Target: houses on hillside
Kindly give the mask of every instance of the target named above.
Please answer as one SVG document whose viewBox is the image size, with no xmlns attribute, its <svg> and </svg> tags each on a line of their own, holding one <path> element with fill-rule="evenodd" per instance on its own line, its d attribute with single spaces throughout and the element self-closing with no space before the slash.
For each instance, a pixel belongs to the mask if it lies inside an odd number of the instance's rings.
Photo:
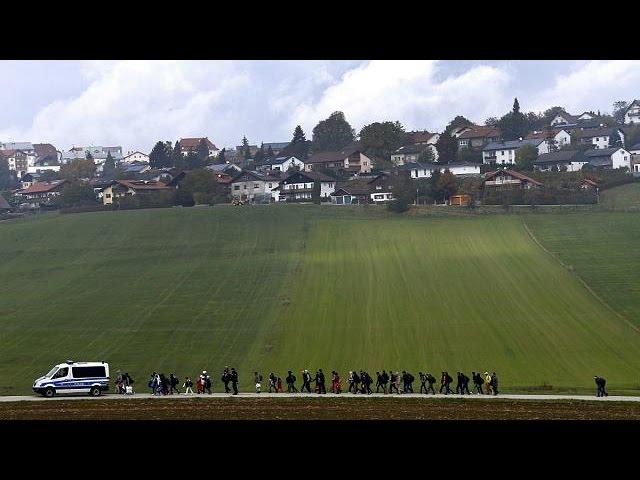
<svg viewBox="0 0 640 480">
<path fill-rule="evenodd" d="M 537 188 L 542 186 L 542 183 L 517 171 L 506 169 L 500 169 L 495 171 L 486 173 L 484 177 L 483 184 L 484 187 L 503 187 L 507 186 L 512 188 L 515 187 L 525 189 Z"/>
<path fill-rule="evenodd" d="M 625 112 L 624 119 L 624 124 L 636 124 L 640 123 L 640 101 L 634 99 L 631 103 L 627 108 Z"/>
<path fill-rule="evenodd" d="M 429 163 L 411 162 L 400 166 L 399 169 L 409 172 L 410 177 L 414 179 L 426 178 L 430 178 L 434 171 L 445 172 L 443 171 L 448 170 L 455 175 L 480 175 L 480 164 L 468 162 L 456 162 L 447 164 Z"/>
<path fill-rule="evenodd" d="M 301 171 L 297 172 L 293 172 L 284 179 L 280 181 L 278 187 L 274 190 L 278 190 L 278 201 L 290 202 L 301 201 L 312 201 L 316 194 L 321 201 L 328 201 L 335 189 L 336 179 L 320 172 L 308 172 Z"/>
<path fill-rule="evenodd" d="M 631 153 L 623 148 L 617 148 L 607 148 L 584 150 L 562 150 L 540 155 L 534 163 L 534 169 L 542 171 L 579 171 L 586 165 L 598 169 L 611 169 L 626 168 L 630 171 L 632 170 Z"/>
<path fill-rule="evenodd" d="M 60 195 L 67 181 L 68 180 L 54 180 L 56 181 L 40 182 L 33 182 L 28 188 L 16 191 L 16 196 L 20 197 L 23 202 L 28 204 L 33 208 L 37 208 L 50 205 L 54 198 Z"/>
<path fill-rule="evenodd" d="M 139 151 L 130 151 L 122 158 L 121 163 L 125 164 L 138 163 L 149 163 L 149 155 Z"/>
<path fill-rule="evenodd" d="M 125 197 L 137 195 L 146 195 L 154 193 L 173 190 L 173 187 L 163 182 L 154 180 L 114 180 L 102 189 L 102 200 L 104 205 L 111 205 L 114 201 Z"/>
<path fill-rule="evenodd" d="M 190 137 L 188 138 L 181 138 L 178 142 L 179 147 L 181 152 L 183 156 L 188 156 L 190 152 L 197 153 L 201 141 L 204 142 L 208 149 L 209 157 L 216 157 L 219 153 L 219 149 L 206 137 Z"/>
<path fill-rule="evenodd" d="M 499 128 L 491 126 L 484 126 L 474 125 L 466 128 L 457 138 L 459 149 L 467 148 L 472 149 L 483 149 L 486 145 L 497 142 L 502 141 L 502 134 Z"/>
<path fill-rule="evenodd" d="M 338 205 L 362 204 L 375 203 L 384 203 L 393 200 L 393 187 L 390 176 L 386 174 L 381 174 L 370 177 L 359 177 L 339 184 L 334 192 L 330 194 L 332 203 Z"/>
<path fill-rule="evenodd" d="M 255 203 L 269 203 L 279 201 L 279 193 L 278 188 L 279 184 L 282 179 L 281 172 L 276 172 L 275 175 L 268 172 L 244 171 L 243 171 L 234 176 L 230 184 L 230 191 L 233 199 L 243 201 L 249 201 Z"/>
<path fill-rule="evenodd" d="M 291 168 L 296 168 L 303 171 L 305 163 L 294 156 L 284 156 L 264 160 L 260 165 L 256 166 L 256 171 L 268 171 L 268 170 L 284 172 L 288 171 Z"/>
</svg>

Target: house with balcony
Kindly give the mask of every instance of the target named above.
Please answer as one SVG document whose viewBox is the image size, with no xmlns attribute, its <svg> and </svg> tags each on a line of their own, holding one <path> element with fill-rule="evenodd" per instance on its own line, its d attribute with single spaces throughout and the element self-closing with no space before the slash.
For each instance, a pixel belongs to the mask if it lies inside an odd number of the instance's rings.
<svg viewBox="0 0 640 480">
<path fill-rule="evenodd" d="M 611 139 L 614 134 L 617 133 L 624 147 L 626 135 L 622 128 L 613 128 L 602 125 L 601 127 L 597 128 L 574 131 L 574 135 L 579 143 L 594 145 L 594 149 L 606 149 L 611 147 Z"/>
<path fill-rule="evenodd" d="M 538 138 L 532 139 L 524 139 L 502 142 L 494 142 L 487 145 L 482 151 L 484 164 L 515 164 L 516 151 L 524 145 L 531 145 L 536 148 L 539 154 L 546 152 L 546 144 L 544 139 Z"/>
<path fill-rule="evenodd" d="M 445 170 L 449 170 L 454 175 L 463 176 L 480 175 L 480 164 L 469 162 L 454 162 L 447 164 L 431 163 L 411 162 L 398 167 L 399 170 L 408 172 L 412 179 L 430 178 L 434 171 L 444 172 Z"/>
<path fill-rule="evenodd" d="M 149 180 L 114 180 L 102 189 L 102 193 L 101 197 L 104 205 L 109 205 L 121 198 L 129 196 L 140 195 L 147 195 L 159 192 L 165 192 L 174 190 L 174 187 L 167 184 L 161 181 Z"/>
<path fill-rule="evenodd" d="M 387 174 L 380 174 L 372 177 L 370 176 L 361 177 L 349 180 L 338 184 L 335 191 L 330 194 L 332 203 L 338 205 L 363 204 L 379 204 L 388 202 L 394 199 L 392 191 L 393 187 L 391 180 L 391 176 Z"/>
<path fill-rule="evenodd" d="M 459 148 L 481 149 L 491 143 L 501 141 L 502 137 L 502 134 L 499 128 L 491 126 L 484 126 L 474 125 L 469 127 L 457 137 Z"/>
<path fill-rule="evenodd" d="M 277 189 L 279 193 L 279 201 L 292 202 L 308 202 L 313 200 L 314 189 L 319 185 L 319 197 L 322 202 L 330 201 L 330 195 L 334 192 L 336 184 L 336 179 L 320 172 L 309 172 L 299 171 L 290 174 L 284 179 L 280 181 Z"/>
<path fill-rule="evenodd" d="M 372 160 L 363 151 L 361 145 L 357 142 L 353 142 L 352 144 L 345 147 L 339 151 L 327 152 L 319 152 L 314 154 L 305 161 L 304 171 L 313 171 L 318 168 L 333 170 L 340 173 L 354 173 L 358 174 L 365 173 L 370 173 L 372 168 Z"/>
<path fill-rule="evenodd" d="M 28 203 L 35 208 L 46 205 L 50 205 L 55 198 L 60 195 L 67 181 L 68 180 L 54 180 L 56 181 L 40 182 L 33 182 L 28 188 L 20 190 L 16 193 L 24 202 Z"/>
<path fill-rule="evenodd" d="M 508 169 L 500 169 L 495 171 L 486 173 L 484 178 L 483 185 L 484 188 L 519 188 L 526 189 L 535 188 L 543 186 L 542 183 L 519 172 Z"/>
</svg>

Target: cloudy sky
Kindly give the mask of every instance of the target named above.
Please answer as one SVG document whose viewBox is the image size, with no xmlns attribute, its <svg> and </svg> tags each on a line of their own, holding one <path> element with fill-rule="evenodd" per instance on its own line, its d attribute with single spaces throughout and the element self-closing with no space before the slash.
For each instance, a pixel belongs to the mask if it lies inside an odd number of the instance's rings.
<svg viewBox="0 0 640 480">
<path fill-rule="evenodd" d="M 237 145 L 245 134 L 252 144 L 289 141 L 296 125 L 301 124 L 310 140 L 312 127 L 335 110 L 342 110 L 356 131 L 372 121 L 399 120 L 408 130 L 425 129 L 439 132 L 457 113 L 481 124 L 488 116 L 499 116 L 511 108 L 514 97 L 518 97 L 522 111 L 541 111 L 553 105 L 565 106 L 572 114 L 592 109 L 610 112 L 614 100 L 640 98 L 640 61 L 245 61 L 0 61 L 3 74 L 0 80 L 0 141 L 50 142 L 63 151 L 74 145 L 122 145 L 124 150 L 140 150 L 148 152 L 157 140 L 171 140 L 191 136 L 208 136 L 219 148 Z"/>
</svg>

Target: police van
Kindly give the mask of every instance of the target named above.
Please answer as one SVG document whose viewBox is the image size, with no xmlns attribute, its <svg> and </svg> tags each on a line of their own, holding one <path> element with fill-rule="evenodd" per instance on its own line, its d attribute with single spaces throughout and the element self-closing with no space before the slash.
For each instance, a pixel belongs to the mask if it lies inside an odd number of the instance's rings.
<svg viewBox="0 0 640 480">
<path fill-rule="evenodd" d="M 109 367 L 108 363 L 102 362 L 76 362 L 69 360 L 66 362 L 55 366 L 45 375 L 35 380 L 33 387 L 33 391 L 42 395 L 50 398 L 58 394 L 64 394 L 87 393 L 92 396 L 100 396 L 102 392 L 108 390 L 109 382 Z"/>
</svg>

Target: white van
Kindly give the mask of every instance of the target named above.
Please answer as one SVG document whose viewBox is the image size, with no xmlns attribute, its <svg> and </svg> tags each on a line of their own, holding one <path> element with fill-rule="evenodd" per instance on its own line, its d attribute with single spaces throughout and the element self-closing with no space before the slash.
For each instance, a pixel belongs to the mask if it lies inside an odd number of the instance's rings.
<svg viewBox="0 0 640 480">
<path fill-rule="evenodd" d="M 35 380 L 33 387 L 33 391 L 49 398 L 59 394 L 87 393 L 93 396 L 100 396 L 102 392 L 108 390 L 109 382 L 109 367 L 108 363 L 102 362 L 76 362 L 70 361 L 54 366 L 46 375 Z"/>
</svg>

